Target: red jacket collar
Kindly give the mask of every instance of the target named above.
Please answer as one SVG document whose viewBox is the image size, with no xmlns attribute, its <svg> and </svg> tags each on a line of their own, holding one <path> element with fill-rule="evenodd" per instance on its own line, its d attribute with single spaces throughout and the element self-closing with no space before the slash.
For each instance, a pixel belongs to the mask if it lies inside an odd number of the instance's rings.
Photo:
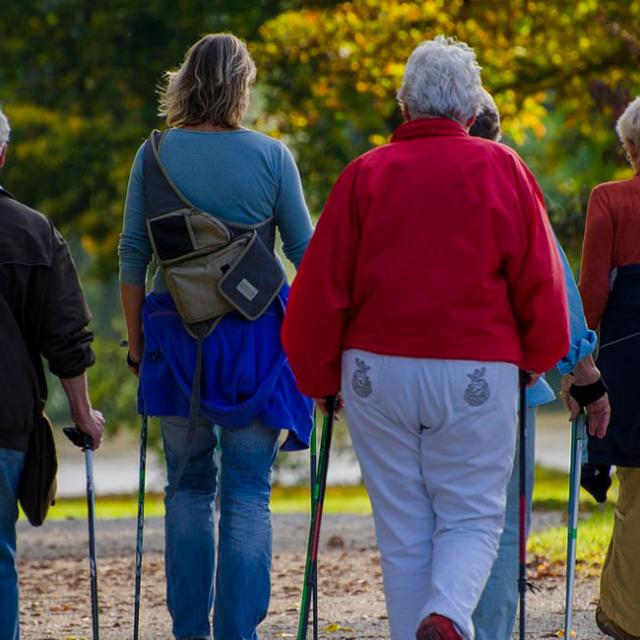
<svg viewBox="0 0 640 640">
<path fill-rule="evenodd" d="M 441 136 L 467 136 L 468 132 L 460 123 L 446 118 L 420 118 L 400 125 L 394 132 L 392 138 L 392 142 L 403 140 L 408 140 L 422 137 Z"/>
</svg>

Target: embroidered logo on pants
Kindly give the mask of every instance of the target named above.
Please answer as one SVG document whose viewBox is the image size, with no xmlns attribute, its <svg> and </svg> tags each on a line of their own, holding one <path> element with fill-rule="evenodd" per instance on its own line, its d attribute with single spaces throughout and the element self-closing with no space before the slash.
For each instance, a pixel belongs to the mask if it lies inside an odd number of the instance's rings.
<svg viewBox="0 0 640 640">
<path fill-rule="evenodd" d="M 471 381 L 464 393 L 464 399 L 467 404 L 471 406 L 480 406 L 486 402 L 490 396 L 490 389 L 488 384 L 484 377 L 486 373 L 486 368 L 475 369 L 472 374 L 467 374 Z"/>
<path fill-rule="evenodd" d="M 356 357 L 356 370 L 353 375 L 351 384 L 353 389 L 358 396 L 362 398 L 366 398 L 372 394 L 372 383 L 367 373 L 371 368 L 362 360 Z"/>
</svg>

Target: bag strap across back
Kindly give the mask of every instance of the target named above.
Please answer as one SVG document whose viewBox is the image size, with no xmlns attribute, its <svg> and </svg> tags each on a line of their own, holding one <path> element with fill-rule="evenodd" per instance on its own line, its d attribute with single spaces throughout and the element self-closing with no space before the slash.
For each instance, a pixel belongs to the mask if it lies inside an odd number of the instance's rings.
<svg viewBox="0 0 640 640">
<path fill-rule="evenodd" d="M 160 148 L 168 131 L 154 130 L 147 141 L 143 155 L 144 185 L 146 218 L 153 219 L 176 210 L 185 209 L 200 211 L 182 192 L 169 175 L 160 157 Z M 273 251 L 275 244 L 275 220 L 272 215 L 263 222 L 253 225 L 234 223 L 224 220 L 212 213 L 205 211 L 228 229 L 232 239 L 255 229 L 263 243 Z"/>
</svg>

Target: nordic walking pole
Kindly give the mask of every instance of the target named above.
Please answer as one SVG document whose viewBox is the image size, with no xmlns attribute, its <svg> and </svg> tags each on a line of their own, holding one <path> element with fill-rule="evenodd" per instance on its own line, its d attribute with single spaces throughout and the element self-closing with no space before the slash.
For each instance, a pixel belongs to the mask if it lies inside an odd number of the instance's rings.
<svg viewBox="0 0 640 640">
<path fill-rule="evenodd" d="M 316 508 L 316 491 L 315 491 L 317 479 L 317 445 L 316 422 L 316 414 L 314 411 L 314 421 L 310 441 L 310 461 L 311 513 L 314 513 Z M 314 640 L 318 640 L 318 596 L 317 573 L 317 562 L 314 568 L 312 589 L 313 597 L 313 636 Z"/>
<path fill-rule="evenodd" d="M 297 640 L 306 640 L 308 624 L 311 593 L 317 578 L 317 559 L 324 499 L 326 490 L 327 475 L 335 412 L 337 401 L 336 396 L 330 396 L 325 399 L 328 415 L 324 420 L 317 471 L 317 480 L 314 487 L 315 509 L 312 511 L 308 542 L 303 591 L 300 612 Z"/>
<path fill-rule="evenodd" d="M 583 447 L 586 436 L 586 429 L 584 412 L 581 412 L 572 423 L 571 442 L 570 483 L 569 494 L 568 517 L 567 559 L 564 636 L 566 638 L 572 637 L 572 613 L 575 579 L 575 570 L 579 505 L 580 480 L 581 474 Z"/>
<path fill-rule="evenodd" d="M 89 556 L 91 595 L 93 640 L 99 640 L 99 620 L 97 578 L 97 561 L 95 531 L 95 496 L 93 474 L 93 441 L 91 437 L 76 427 L 68 427 L 63 429 L 64 433 L 71 442 L 83 450 L 85 455 L 87 504 L 88 512 Z"/>
<path fill-rule="evenodd" d="M 526 626 L 526 611 L 525 604 L 527 583 L 526 578 L 526 507 L 527 503 L 526 484 L 527 422 L 526 417 L 527 413 L 526 392 L 528 381 L 528 374 L 520 372 L 519 427 L 519 497 L 520 501 L 519 508 L 519 577 L 518 582 L 520 609 L 519 628 L 520 640 L 525 640 Z"/>
<path fill-rule="evenodd" d="M 144 517 L 146 470 L 147 434 L 148 420 L 147 416 L 143 415 L 141 421 L 140 446 L 139 476 L 138 499 L 137 528 L 135 566 L 134 616 L 134 625 L 133 636 L 134 640 L 138 640 L 139 636 L 140 606 L 141 583 L 142 569 L 143 543 Z"/>
</svg>

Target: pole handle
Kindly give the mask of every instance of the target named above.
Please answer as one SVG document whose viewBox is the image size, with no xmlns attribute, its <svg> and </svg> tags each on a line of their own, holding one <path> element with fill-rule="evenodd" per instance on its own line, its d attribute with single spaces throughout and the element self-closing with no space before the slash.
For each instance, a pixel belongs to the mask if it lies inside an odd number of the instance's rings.
<svg viewBox="0 0 640 640">
<path fill-rule="evenodd" d="M 76 446 L 84 451 L 88 450 L 92 450 L 94 445 L 93 440 L 90 435 L 80 430 L 76 425 L 72 427 L 67 427 L 63 428 L 63 432 L 68 439 Z"/>
</svg>

